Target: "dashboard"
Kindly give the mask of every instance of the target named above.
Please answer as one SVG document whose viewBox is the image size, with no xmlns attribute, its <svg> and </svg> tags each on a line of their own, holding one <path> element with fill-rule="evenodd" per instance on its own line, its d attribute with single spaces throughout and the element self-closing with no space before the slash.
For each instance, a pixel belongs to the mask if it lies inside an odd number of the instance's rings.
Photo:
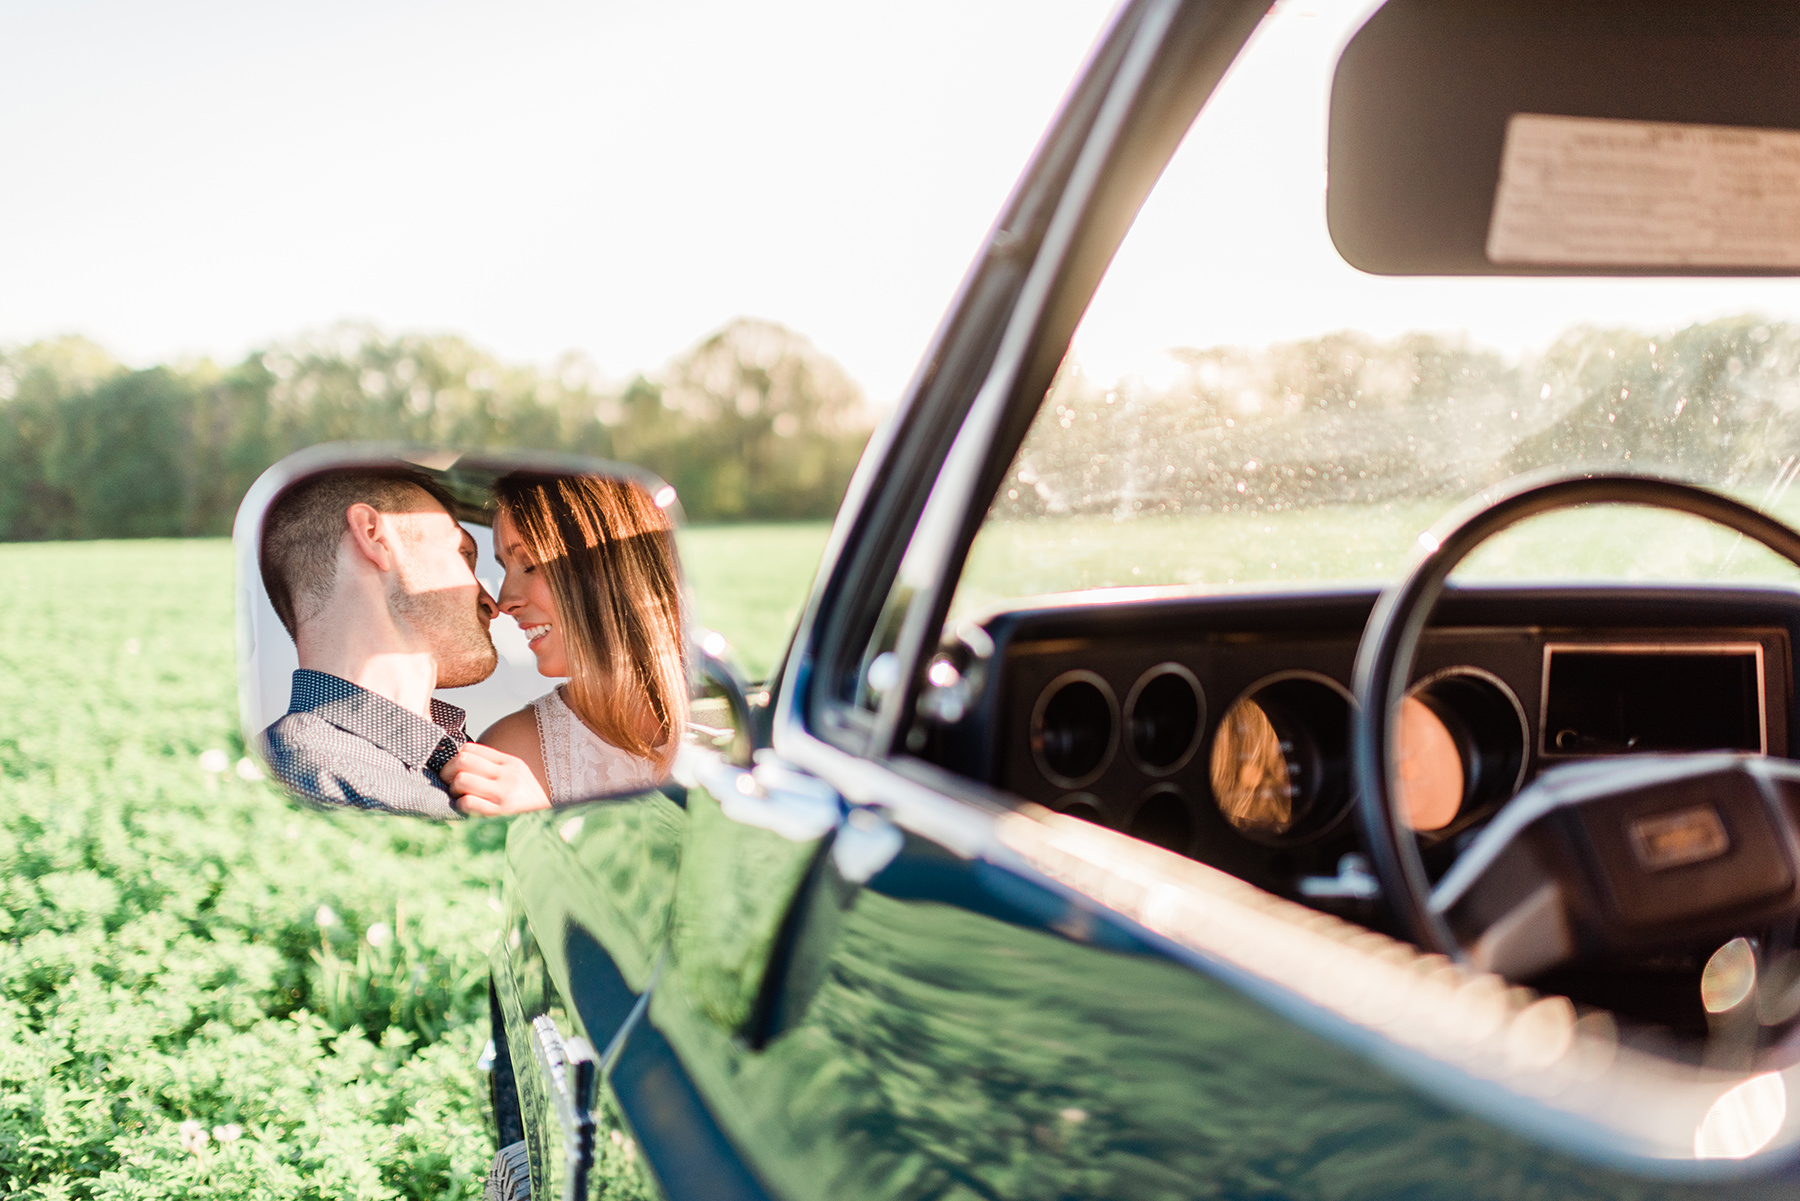
<svg viewBox="0 0 1800 1201">
<path fill-rule="evenodd" d="M 1291 896 L 1338 872 L 1342 856 L 1358 849 L 1348 752 L 1353 664 L 1376 593 L 1360 590 L 1194 595 L 1119 590 L 997 612 L 963 635 L 951 655 L 970 695 L 966 711 L 914 741 L 927 758 L 1028 800 L 1111 827 Z M 1419 835 L 1429 868 L 1442 867 L 1522 787 L 1554 764 L 1646 751 L 1729 750 L 1786 757 L 1795 745 L 1792 648 L 1800 631 L 1800 593 L 1758 588 L 1481 586 L 1448 591 L 1422 640 L 1398 727 L 1400 808 Z"/>
</svg>

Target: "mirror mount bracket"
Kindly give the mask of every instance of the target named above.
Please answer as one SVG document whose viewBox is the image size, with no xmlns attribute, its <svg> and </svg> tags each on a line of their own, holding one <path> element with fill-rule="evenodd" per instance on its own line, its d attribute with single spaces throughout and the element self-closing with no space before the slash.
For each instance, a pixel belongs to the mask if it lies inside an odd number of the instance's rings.
<svg viewBox="0 0 1800 1201">
<path fill-rule="evenodd" d="M 734 766 L 747 768 L 752 765 L 755 751 L 764 747 L 755 734 L 758 727 L 753 716 L 748 686 L 722 652 L 705 645 L 710 640 L 702 639 L 696 650 L 696 662 L 703 679 L 718 689 L 730 707 L 735 732 L 725 753 L 726 760 Z"/>
</svg>

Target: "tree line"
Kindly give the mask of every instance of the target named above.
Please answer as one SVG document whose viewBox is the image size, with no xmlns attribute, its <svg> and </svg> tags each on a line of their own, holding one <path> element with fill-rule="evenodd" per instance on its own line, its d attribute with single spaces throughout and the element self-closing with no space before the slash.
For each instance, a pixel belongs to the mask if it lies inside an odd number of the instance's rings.
<svg viewBox="0 0 1800 1201">
<path fill-rule="evenodd" d="M 130 370 L 83 338 L 54 339 L 0 352 L 0 541 L 224 535 L 247 488 L 266 467 L 299 448 L 335 440 L 386 440 L 452 446 L 557 450 L 635 463 L 673 483 L 691 521 L 822 519 L 834 513 L 872 425 L 872 414 L 855 382 L 804 338 L 773 323 L 740 319 L 711 335 L 659 373 L 609 388 L 586 360 L 572 354 L 546 367 L 509 365 L 452 335 L 385 335 L 371 327 L 346 325 L 261 350 L 228 367 L 207 361 Z"/>
<path fill-rule="evenodd" d="M 0 352 L 0 541 L 226 534 L 241 497 L 262 469 L 298 448 L 332 440 L 375 439 L 453 446 L 560 450 L 639 464 L 673 484 L 691 521 L 822 519 L 834 513 L 872 424 L 872 412 L 844 370 L 796 334 L 772 323 L 740 319 L 713 334 L 658 373 L 608 388 L 577 355 L 543 367 L 508 365 L 451 335 L 388 335 L 351 325 L 270 347 L 226 368 L 207 362 L 128 371 L 91 342 L 64 338 Z M 1169 378 L 1100 382 L 1066 361 L 995 504 L 1002 516 L 1284 508 L 1466 494 L 1533 467 L 1555 464 L 1671 472 L 1739 490 L 1786 478 L 1800 451 L 1800 327 L 1744 315 L 1659 334 L 1578 326 L 1538 355 L 1513 358 L 1448 337 L 1420 332 L 1385 341 L 1348 333 L 1260 348 L 1176 349 Z"/>
<path fill-rule="evenodd" d="M 1231 512 L 1467 495 L 1520 473 L 1553 465 L 1680 475 L 1727 489 L 1759 493 L 1791 478 L 1800 454 L 1800 326 L 1740 315 L 1659 333 L 1583 326 L 1568 330 L 1541 354 L 1511 358 L 1451 337 L 1416 332 L 1386 341 L 1348 333 L 1260 348 L 1183 349 L 1172 352 L 1172 370 L 1153 380 L 1094 381 L 1069 360 L 1036 420 L 995 505 L 1002 517 L 1158 512 Z"/>
</svg>

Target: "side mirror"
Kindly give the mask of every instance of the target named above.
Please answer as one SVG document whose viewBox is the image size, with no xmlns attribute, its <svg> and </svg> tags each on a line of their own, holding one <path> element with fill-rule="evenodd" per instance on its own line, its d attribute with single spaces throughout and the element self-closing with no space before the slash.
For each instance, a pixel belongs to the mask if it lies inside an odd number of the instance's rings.
<svg viewBox="0 0 1800 1201">
<path fill-rule="evenodd" d="M 688 730 L 690 641 L 675 535 L 680 513 L 672 487 L 634 467 L 569 456 L 525 452 L 471 453 L 372 444 L 329 444 L 291 455 L 266 471 L 247 494 L 235 521 L 240 716 L 245 737 L 273 778 L 306 804 L 431 817 L 509 813 L 602 796 L 641 793 L 662 783 Z"/>
</svg>

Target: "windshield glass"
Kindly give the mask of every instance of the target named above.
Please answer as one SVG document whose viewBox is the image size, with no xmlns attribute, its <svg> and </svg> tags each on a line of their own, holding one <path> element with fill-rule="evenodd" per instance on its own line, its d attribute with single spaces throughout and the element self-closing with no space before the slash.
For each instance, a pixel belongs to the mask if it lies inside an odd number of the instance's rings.
<svg viewBox="0 0 1800 1201">
<path fill-rule="evenodd" d="M 1420 533 L 1478 492 L 1525 472 L 1547 469 L 1655 472 L 1715 487 L 1794 521 L 1800 503 L 1800 282 L 1774 279 L 1392 278 L 1359 273 L 1337 254 L 1325 227 L 1325 133 L 1332 66 L 1374 4 L 1281 0 L 1194 125 L 1117 255 L 979 533 L 953 604 L 953 616 L 1038 594 L 1121 586 L 1215 587 L 1392 579 L 1406 564 Z M 1692 518 L 1613 507 L 1549 515 L 1493 540 L 1462 568 L 1458 578 L 1794 579 L 1794 571 L 1770 554 Z"/>
</svg>

